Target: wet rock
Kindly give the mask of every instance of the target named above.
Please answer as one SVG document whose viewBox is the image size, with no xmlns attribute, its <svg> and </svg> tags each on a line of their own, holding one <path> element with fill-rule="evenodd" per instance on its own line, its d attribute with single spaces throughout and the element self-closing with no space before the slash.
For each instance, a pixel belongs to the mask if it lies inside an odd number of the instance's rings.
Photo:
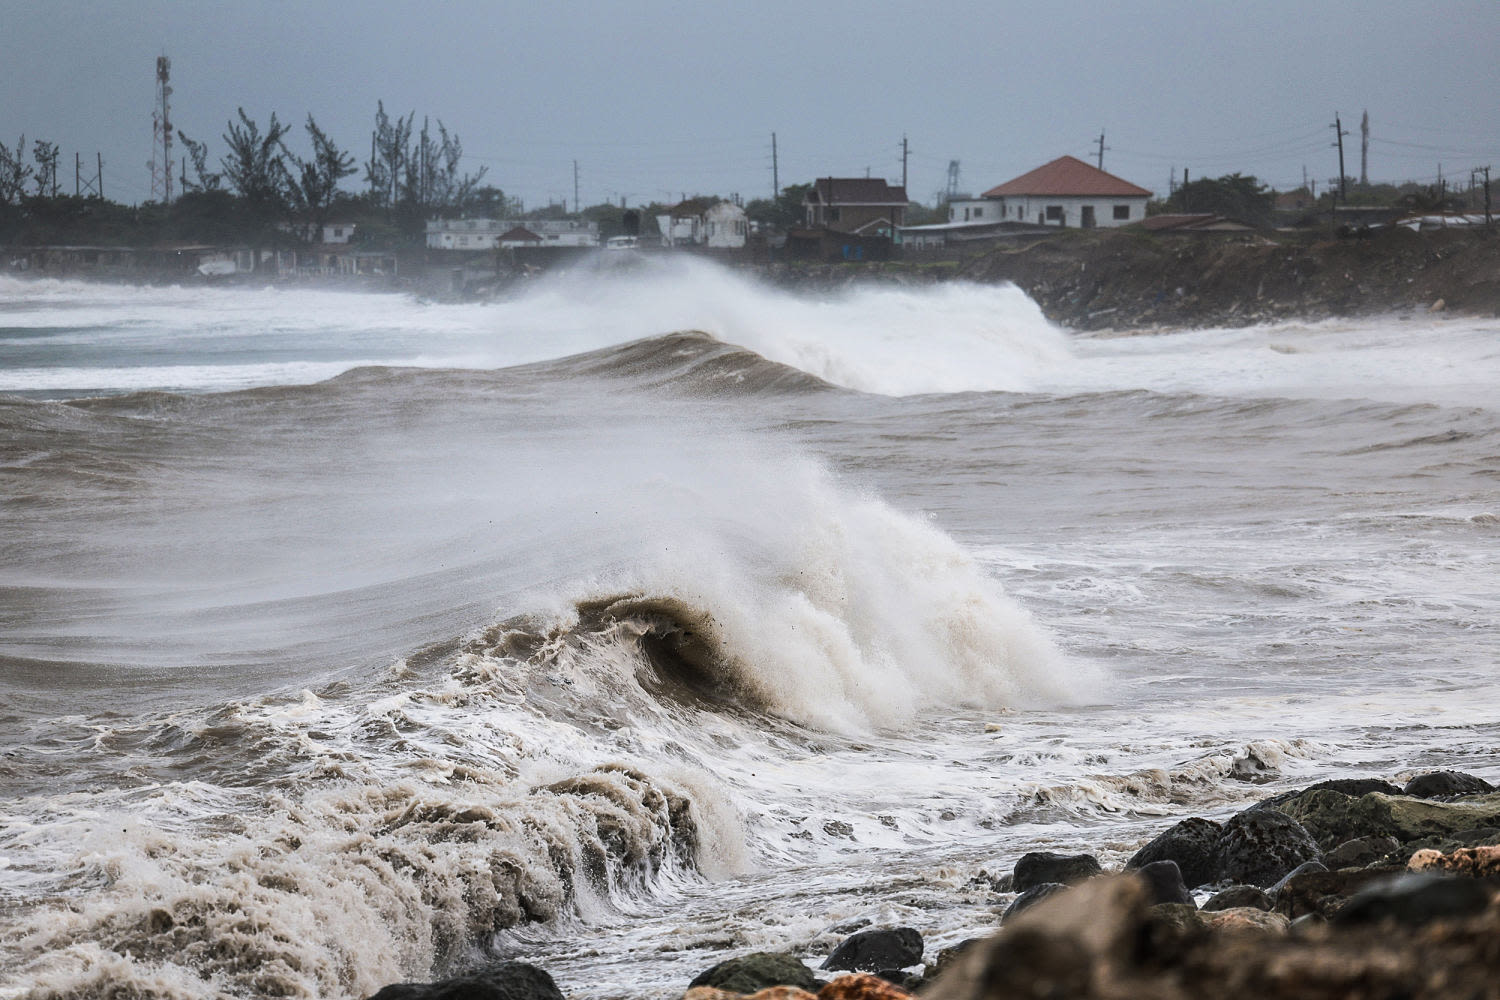
<svg viewBox="0 0 1500 1000">
<path fill-rule="evenodd" d="M 1462 795 L 1487 794 L 1496 791 L 1495 787 L 1486 780 L 1466 773 L 1453 771 L 1438 771 L 1417 776 L 1411 779 L 1402 790 L 1405 795 L 1427 799 Z"/>
<path fill-rule="evenodd" d="M 1485 910 L 1490 903 L 1490 892 L 1483 884 L 1472 879 L 1421 872 L 1412 872 L 1388 877 L 1369 883 L 1354 894 L 1332 919 L 1336 924 L 1345 925 L 1392 920 L 1400 924 L 1419 925 L 1438 919 L 1476 915 Z"/>
<path fill-rule="evenodd" d="M 901 969 L 922 963 L 923 939 L 919 932 L 910 927 L 863 929 L 846 939 L 830 954 L 821 967 L 828 970 L 877 972 L 886 969 Z"/>
<path fill-rule="evenodd" d="M 1355 799 L 1332 790 L 1312 791 L 1284 804 L 1284 809 L 1308 828 L 1319 842 L 1331 848 L 1348 840 L 1372 836 L 1393 836 L 1403 843 L 1428 837 L 1450 837 L 1461 831 L 1500 826 L 1500 794 L 1492 793 L 1448 802 L 1374 792 Z"/>
<path fill-rule="evenodd" d="M 1212 912 L 1233 909 L 1253 908 L 1269 912 L 1274 909 L 1274 902 L 1270 894 L 1260 887 L 1247 885 L 1236 885 L 1225 889 L 1217 893 L 1202 904 L 1201 911 Z"/>
<path fill-rule="evenodd" d="M 503 962 L 464 976 L 425 984 L 403 983 L 386 986 L 373 995 L 369 1000 L 563 1000 L 563 995 L 549 974 L 536 966 L 519 962 Z"/>
<path fill-rule="evenodd" d="M 1215 849 L 1223 828 L 1219 823 L 1195 817 L 1181 821 L 1159 835 L 1140 849 L 1127 863 L 1126 869 L 1136 869 L 1157 861 L 1170 860 L 1178 865 L 1184 883 L 1191 889 L 1213 881 L 1218 877 Z"/>
<path fill-rule="evenodd" d="M 844 821 L 836 820 L 830 820 L 824 823 L 823 828 L 824 832 L 830 836 L 848 839 L 854 839 L 853 835 L 854 829 L 852 825 Z"/>
<path fill-rule="evenodd" d="M 1073 884 L 1102 873 L 1102 869 L 1096 858 L 1089 854 L 1065 855 L 1048 852 L 1031 852 L 1021 857 L 1016 863 L 1013 873 L 1013 886 L 1016 891 L 1024 892 L 1036 886 L 1048 883 Z"/>
<path fill-rule="evenodd" d="M 1039 902 L 1066 889 L 1065 885 L 1061 883 L 1046 883 L 1033 887 L 1021 893 L 1007 908 L 1002 916 L 1002 923 L 1006 921 Z"/>
<path fill-rule="evenodd" d="M 1392 795 L 1402 794 L 1402 790 L 1387 780 L 1376 778 L 1341 778 L 1321 781 L 1305 787 L 1284 792 L 1256 804 L 1252 809 L 1272 808 L 1284 811 L 1283 804 L 1314 791 L 1335 791 L 1355 797 L 1374 792 Z"/>
<path fill-rule="evenodd" d="M 749 995 L 745 1000 L 817 1000 L 817 995 L 800 987 L 782 985 L 765 988 Z"/>
<path fill-rule="evenodd" d="M 1288 881 L 1275 896 L 1275 911 L 1293 920 L 1311 914 L 1322 920 L 1329 919 L 1343 907 L 1350 896 L 1366 885 L 1400 873 L 1405 869 L 1393 866 L 1383 868 L 1349 869 L 1338 871 L 1306 873 Z"/>
<path fill-rule="evenodd" d="M 1009 922 L 999 933 L 971 950 L 922 994 L 923 1000 L 1003 1000 L 1026 997 L 1077 1000 L 1263 1000 L 1283 997 L 1301 1000 L 1349 1000 L 1354 997 L 1417 1000 L 1497 999 L 1496 968 L 1500 968 L 1500 906 L 1477 915 L 1434 922 L 1417 929 L 1399 923 L 1327 925 L 1312 916 L 1304 918 L 1302 931 L 1279 932 L 1279 920 L 1228 911 L 1204 914 L 1183 907 L 1146 905 L 1144 886 L 1134 879 L 1105 877 L 1092 880 L 1046 900 Z M 1238 919 L 1260 925 L 1259 932 L 1233 932 Z M 1309 879 L 1364 875 L 1359 872 L 1312 874 Z"/>
<path fill-rule="evenodd" d="M 1320 858 L 1321 850 L 1306 829 L 1292 817 L 1273 809 L 1253 809 L 1237 814 L 1225 824 L 1217 845 L 1216 852 L 1219 875 L 1235 882 L 1264 886 L 1271 886 L 1303 862 Z"/>
<path fill-rule="evenodd" d="M 1205 913 L 1204 924 L 1211 932 L 1247 932 L 1278 934 L 1288 933 L 1290 921 L 1282 915 L 1253 906 L 1251 907 L 1232 907 Z"/>
<path fill-rule="evenodd" d="M 791 953 L 760 952 L 726 960 L 715 965 L 691 980 L 690 987 L 709 986 L 736 993 L 748 994 L 772 986 L 789 985 L 816 992 L 822 985 L 802 961 Z"/>
<path fill-rule="evenodd" d="M 1482 846 L 1470 848 L 1463 848 L 1447 853 L 1429 849 L 1416 852 L 1409 860 L 1408 868 L 1413 871 L 1426 871 L 1468 876 L 1474 878 L 1484 878 L 1500 876 L 1500 846 Z"/>
<path fill-rule="evenodd" d="M 839 976 L 823 987 L 817 995 L 817 1000 L 903 1000 L 912 996 L 909 991 L 879 976 L 862 973 L 858 974 Z"/>
<path fill-rule="evenodd" d="M 1330 869 L 1323 862 L 1314 860 L 1305 862 L 1289 873 L 1267 890 L 1268 894 L 1274 897 L 1291 879 L 1314 872 L 1325 872 Z"/>
<path fill-rule="evenodd" d="M 1192 896 L 1184 882 L 1176 861 L 1162 860 L 1149 863 L 1136 869 L 1136 874 L 1148 885 L 1148 899 L 1152 904 L 1169 903 L 1190 905 L 1196 907 Z"/>
<path fill-rule="evenodd" d="M 1380 861 L 1400 848 L 1400 842 L 1395 838 L 1387 835 L 1363 837 L 1343 842 L 1325 855 L 1323 860 L 1329 871 L 1345 868 L 1364 867 Z"/>
<path fill-rule="evenodd" d="M 924 969 L 924 974 L 927 979 L 931 980 L 935 979 L 954 966 L 962 956 L 985 939 L 976 937 L 966 939 L 952 946 L 939 950 L 934 961 Z"/>
</svg>

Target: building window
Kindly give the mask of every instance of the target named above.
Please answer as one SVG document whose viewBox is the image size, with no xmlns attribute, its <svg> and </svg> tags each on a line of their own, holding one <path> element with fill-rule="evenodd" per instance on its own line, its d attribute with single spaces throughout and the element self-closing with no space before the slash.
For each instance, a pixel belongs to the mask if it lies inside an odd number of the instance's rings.
<svg viewBox="0 0 1500 1000">
<path fill-rule="evenodd" d="M 828 210 L 828 217 L 829 221 L 840 221 L 840 209 L 836 207 L 830 207 Z"/>
<path fill-rule="evenodd" d="M 974 208 L 973 214 L 975 218 L 979 218 L 983 216 L 983 206 Z"/>
<path fill-rule="evenodd" d="M 1045 207 L 1045 217 L 1047 222 L 1062 222 L 1064 219 L 1064 211 L 1063 206 L 1057 205 L 1050 205 Z"/>
<path fill-rule="evenodd" d="M 1123 205 L 1117 205 L 1113 206 L 1113 219 L 1117 221 L 1126 221 L 1130 219 L 1130 207 L 1127 203 Z"/>
</svg>

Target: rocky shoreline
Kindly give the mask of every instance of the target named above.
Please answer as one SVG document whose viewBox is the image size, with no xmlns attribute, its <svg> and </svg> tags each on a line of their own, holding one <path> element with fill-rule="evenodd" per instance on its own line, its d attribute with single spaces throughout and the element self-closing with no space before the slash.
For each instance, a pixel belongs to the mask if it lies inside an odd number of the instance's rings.
<svg viewBox="0 0 1500 1000">
<path fill-rule="evenodd" d="M 859 928 L 814 970 L 797 951 L 730 956 L 683 985 L 683 1000 L 896 1000 L 916 994 L 926 1000 L 984 1000 L 1030 997 L 1174 1000 L 1210 996 L 1223 1000 L 1275 997 L 1332 1000 L 1359 998 L 1500 998 L 1500 791 L 1479 777 L 1445 770 L 1421 775 L 1398 787 L 1380 778 L 1330 780 L 1268 798 L 1220 822 L 1193 816 L 1173 824 L 1141 848 L 1119 872 L 1106 872 L 1093 855 L 1026 854 L 1004 876 L 981 875 L 995 895 L 998 928 L 976 926 L 974 938 L 927 956 L 917 927 Z M 370 1000 L 563 1000 L 564 992 L 545 971 L 521 962 L 503 962 L 455 979 L 427 984 L 393 984 Z"/>
</svg>

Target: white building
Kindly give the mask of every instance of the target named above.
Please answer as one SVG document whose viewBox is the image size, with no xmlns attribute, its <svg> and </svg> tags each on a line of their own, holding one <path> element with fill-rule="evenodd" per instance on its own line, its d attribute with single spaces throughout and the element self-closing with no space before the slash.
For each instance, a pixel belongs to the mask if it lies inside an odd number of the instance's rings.
<svg viewBox="0 0 1500 1000">
<path fill-rule="evenodd" d="M 598 226 L 596 222 L 577 220 L 538 220 L 524 221 L 485 219 L 433 219 L 426 222 L 426 244 L 429 249 L 456 250 L 489 250 L 512 245 L 590 247 L 599 245 Z M 506 239 L 517 228 L 535 237 L 522 243 Z"/>
<path fill-rule="evenodd" d="M 717 248 L 743 248 L 747 242 L 748 222 L 744 209 L 735 203 L 711 197 L 689 199 L 674 206 L 670 213 L 658 216 L 657 221 L 662 234 L 663 245 L 694 244 Z"/>
<path fill-rule="evenodd" d="M 1064 156 L 985 192 L 980 198 L 950 202 L 949 222 L 985 224 L 997 222 L 1019 222 L 1061 227 L 1100 228 L 1118 227 L 1143 220 L 1151 192 L 1070 156 Z"/>
</svg>

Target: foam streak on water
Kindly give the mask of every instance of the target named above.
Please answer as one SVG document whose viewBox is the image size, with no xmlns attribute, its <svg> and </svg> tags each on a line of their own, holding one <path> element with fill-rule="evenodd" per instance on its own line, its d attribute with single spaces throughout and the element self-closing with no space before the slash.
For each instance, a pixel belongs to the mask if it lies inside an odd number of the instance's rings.
<svg viewBox="0 0 1500 1000">
<path fill-rule="evenodd" d="M 731 950 L 828 951 L 846 920 L 911 923 L 936 947 L 970 936 L 1006 901 L 984 879 L 1030 849 L 1090 850 L 1114 864 L 1175 816 L 1225 814 L 1273 790 L 1317 777 L 1458 768 L 1496 779 L 1500 571 L 1496 322 L 1383 320 L 1115 338 L 1066 336 L 1012 288 L 855 289 L 823 298 L 796 297 L 699 264 L 550 278 L 501 302 L 466 306 L 298 290 L 133 289 L 0 279 L 0 391 L 0 464 L 0 995 L 352 997 L 503 956 L 537 960 L 580 995 L 667 997 Z"/>
</svg>

